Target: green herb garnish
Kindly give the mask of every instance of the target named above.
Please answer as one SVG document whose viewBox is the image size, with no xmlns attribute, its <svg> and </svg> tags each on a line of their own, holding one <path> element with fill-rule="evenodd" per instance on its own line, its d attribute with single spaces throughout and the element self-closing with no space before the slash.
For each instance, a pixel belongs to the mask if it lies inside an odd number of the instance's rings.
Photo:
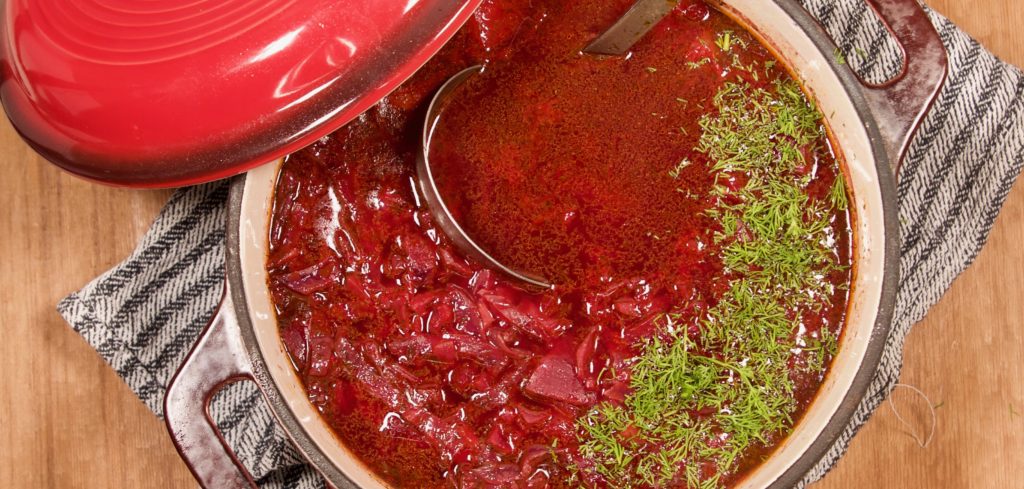
<svg viewBox="0 0 1024 489">
<path fill-rule="evenodd" d="M 703 66 L 710 63 L 711 61 L 710 57 L 706 57 L 701 59 L 696 62 L 687 62 L 686 65 L 689 69 L 693 70 L 694 69 L 698 69 Z"/>
<path fill-rule="evenodd" d="M 678 179 L 682 171 L 686 168 L 691 165 L 691 161 L 688 159 L 682 159 L 676 166 L 673 170 L 669 171 L 669 176 L 674 179 Z"/>
<path fill-rule="evenodd" d="M 811 198 L 805 188 L 810 182 L 805 155 L 816 151 L 824 134 L 820 114 L 793 82 L 779 81 L 771 91 L 738 83 L 726 83 L 714 97 L 714 111 L 699 120 L 702 134 L 695 148 L 711 161 L 717 180 L 711 195 L 719 202 L 706 212 L 721 224 L 714 238 L 722 248 L 728 290 L 696 319 L 667 314 L 662 323 L 664 333 L 645 343 L 631 367 L 631 392 L 622 405 L 602 403 L 578 421 L 581 455 L 592 462 L 596 472 L 619 487 L 662 486 L 683 479 L 689 488 L 718 489 L 722 478 L 732 473 L 748 448 L 770 445 L 791 428 L 797 407 L 791 364 L 795 361 L 800 371 L 821 375 L 838 349 L 838 336 L 827 328 L 803 336 L 799 311 L 816 311 L 828 304 L 834 290 L 825 278 L 831 271 L 843 269 L 827 244 L 832 213 L 847 209 L 846 190 L 840 175 L 825 200 Z M 727 51 L 735 39 L 726 31 L 719 38 L 719 47 Z M 676 179 L 691 162 L 683 159 L 668 175 Z M 715 464 L 714 476 L 699 469 L 706 462 Z M 690 336 L 687 321 L 694 321 L 700 334 Z M 744 183 L 738 187 L 733 179 L 739 175 Z"/>
<path fill-rule="evenodd" d="M 846 57 L 839 47 L 834 49 L 833 55 L 836 62 L 840 65 L 846 65 L 847 63 Z"/>
<path fill-rule="evenodd" d="M 733 39 L 732 35 L 732 31 L 724 31 L 717 36 L 715 43 L 722 51 L 726 52 L 731 49 Z"/>
<path fill-rule="evenodd" d="M 733 46 L 738 45 L 745 48 L 747 47 L 747 42 L 741 37 L 735 36 L 733 31 L 729 30 L 725 30 L 717 35 L 715 43 L 722 52 L 729 52 Z"/>
<path fill-rule="evenodd" d="M 837 209 L 843 211 L 847 210 L 848 206 L 848 197 L 846 192 L 845 181 L 840 174 L 835 180 L 829 194 L 829 198 L 833 206 Z"/>
</svg>

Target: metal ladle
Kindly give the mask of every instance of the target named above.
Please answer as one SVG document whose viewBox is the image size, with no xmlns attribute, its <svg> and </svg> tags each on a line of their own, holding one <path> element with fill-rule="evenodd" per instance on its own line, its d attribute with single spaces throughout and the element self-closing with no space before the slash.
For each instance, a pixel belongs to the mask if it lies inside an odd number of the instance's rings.
<svg viewBox="0 0 1024 489">
<path fill-rule="evenodd" d="M 553 285 L 540 277 L 513 269 L 503 264 L 476 243 L 456 221 L 440 194 L 429 159 L 432 135 L 448 97 L 469 77 L 483 70 L 483 66 L 477 65 L 461 71 L 445 82 L 433 97 L 427 111 L 417 162 L 417 179 L 425 201 L 437 224 L 460 251 L 487 266 L 501 271 L 513 277 L 533 285 L 549 288 Z M 586 47 L 583 53 L 617 56 L 623 55 L 652 28 L 678 5 L 680 0 L 639 0 L 608 29 Z"/>
</svg>

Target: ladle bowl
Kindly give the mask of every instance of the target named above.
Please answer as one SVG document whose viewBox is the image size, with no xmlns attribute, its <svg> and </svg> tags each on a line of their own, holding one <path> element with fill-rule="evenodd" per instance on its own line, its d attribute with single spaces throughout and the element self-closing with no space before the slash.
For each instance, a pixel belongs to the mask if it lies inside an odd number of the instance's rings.
<svg viewBox="0 0 1024 489">
<path fill-rule="evenodd" d="M 437 225 L 461 252 L 490 268 L 498 270 L 524 282 L 544 288 L 553 286 L 539 276 L 519 271 L 504 264 L 495 258 L 471 238 L 469 234 L 461 227 L 445 203 L 438 187 L 430 160 L 431 139 L 448 97 L 472 76 L 482 71 L 485 67 L 478 65 L 461 71 L 445 82 L 435 94 L 428 108 L 421 141 L 421 150 L 417 156 L 417 177 L 420 190 L 427 207 L 431 212 Z"/>
<path fill-rule="evenodd" d="M 548 288 L 553 285 L 541 277 L 520 271 L 503 264 L 472 239 L 468 233 L 460 226 L 447 206 L 438 188 L 429 156 L 430 152 L 432 135 L 448 99 L 468 78 L 484 70 L 484 66 L 478 65 L 460 71 L 445 82 L 435 94 L 428 108 L 421 140 L 421 149 L 417 156 L 417 178 L 422 195 L 437 224 L 459 250 L 486 266 L 503 272 L 515 278 L 536 286 Z M 609 28 L 582 50 L 585 54 L 619 56 L 625 54 L 652 28 L 679 4 L 679 0 L 639 0 Z"/>
</svg>

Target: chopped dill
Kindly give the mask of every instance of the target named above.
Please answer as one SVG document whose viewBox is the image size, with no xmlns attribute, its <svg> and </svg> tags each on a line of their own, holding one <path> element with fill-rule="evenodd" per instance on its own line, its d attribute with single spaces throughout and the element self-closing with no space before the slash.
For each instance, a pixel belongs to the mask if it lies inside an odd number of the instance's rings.
<svg viewBox="0 0 1024 489">
<path fill-rule="evenodd" d="M 694 69 L 698 69 L 705 65 L 710 64 L 711 60 L 708 56 L 695 62 L 687 62 L 686 65 L 689 69 L 693 70 Z"/>
<path fill-rule="evenodd" d="M 846 191 L 845 182 L 842 175 L 838 175 L 835 180 L 830 190 L 829 197 L 833 207 L 841 211 L 846 211 L 848 207 L 848 197 Z"/>
<path fill-rule="evenodd" d="M 792 366 L 808 374 L 823 375 L 838 347 L 838 335 L 826 326 L 802 335 L 800 310 L 817 311 L 830 302 L 835 287 L 823 278 L 831 271 L 843 269 L 833 251 L 825 245 L 833 211 L 845 211 L 848 201 L 842 174 L 837 177 L 826 200 L 811 198 L 805 188 L 811 180 L 802 170 L 824 136 L 820 113 L 792 81 L 777 81 L 771 91 L 741 83 L 725 83 L 714 98 L 714 110 L 699 120 L 702 133 L 694 149 L 708 157 L 716 180 L 711 193 L 717 203 L 705 212 L 721 225 L 713 239 L 721 247 L 727 290 L 696 319 L 673 314 L 664 315 L 657 335 L 640 345 L 641 353 L 630 367 L 631 391 L 622 405 L 601 403 L 580 419 L 580 455 L 593 463 L 592 470 L 618 487 L 665 486 L 684 479 L 688 488 L 718 489 L 724 478 L 738 470 L 742 458 L 749 448 L 769 446 L 790 430 L 797 407 Z M 725 51 L 738 41 L 729 32 L 723 32 L 716 43 Z M 692 162 L 684 158 L 667 174 L 676 180 Z M 696 321 L 697 335 L 690 331 L 687 321 Z M 742 175 L 742 185 L 736 185 L 735 176 Z M 701 469 L 713 463 L 714 472 Z"/>
<path fill-rule="evenodd" d="M 716 44 L 721 50 L 726 52 L 730 50 L 732 45 L 732 31 L 725 31 L 719 34 L 715 42 Z"/>
<path fill-rule="evenodd" d="M 691 165 L 691 161 L 688 159 L 682 159 L 676 166 L 673 170 L 669 171 L 668 175 L 674 179 L 678 179 L 682 171 L 686 168 Z"/>
<path fill-rule="evenodd" d="M 846 65 L 847 61 L 846 57 L 840 48 L 836 47 L 833 52 L 834 57 L 836 62 L 840 65 Z"/>
<path fill-rule="evenodd" d="M 747 47 L 747 42 L 740 37 L 735 36 L 733 31 L 729 30 L 726 30 L 718 34 L 715 43 L 722 52 L 729 52 L 734 45 L 738 45 L 743 47 Z"/>
<path fill-rule="evenodd" d="M 756 61 L 752 62 L 748 65 L 744 65 L 739 55 L 735 54 L 732 57 L 731 66 L 735 68 L 749 73 L 756 78 L 758 76 L 757 69 L 757 65 Z"/>
</svg>

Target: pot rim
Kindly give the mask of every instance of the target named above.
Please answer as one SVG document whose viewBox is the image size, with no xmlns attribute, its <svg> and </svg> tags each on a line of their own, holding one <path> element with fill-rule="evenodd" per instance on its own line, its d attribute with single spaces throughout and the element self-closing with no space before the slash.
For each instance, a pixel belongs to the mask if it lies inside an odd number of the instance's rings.
<svg viewBox="0 0 1024 489">
<path fill-rule="evenodd" d="M 851 101 L 867 134 L 878 177 L 878 187 L 882 200 L 884 243 L 876 252 L 884 252 L 880 299 L 867 348 L 852 382 L 831 417 L 809 446 L 767 487 L 777 489 L 793 487 L 825 456 L 848 426 L 872 383 L 891 329 L 899 277 L 900 245 L 895 177 L 892 169 L 897 157 L 888 154 L 874 114 L 870 110 L 864 86 L 851 69 L 843 69 L 831 62 L 829 68 L 839 80 L 845 96 Z M 296 448 L 332 484 L 340 488 L 358 488 L 316 444 L 306 431 L 268 370 L 267 362 L 257 340 L 243 283 L 243 269 L 240 252 L 244 208 L 242 204 L 248 175 L 244 174 L 232 179 L 228 203 L 227 242 L 225 271 L 245 348 L 251 358 L 253 377 L 261 389 L 276 419 Z M 835 47 L 834 42 L 810 13 L 794 0 L 774 0 L 777 4 L 828 60 Z"/>
</svg>

